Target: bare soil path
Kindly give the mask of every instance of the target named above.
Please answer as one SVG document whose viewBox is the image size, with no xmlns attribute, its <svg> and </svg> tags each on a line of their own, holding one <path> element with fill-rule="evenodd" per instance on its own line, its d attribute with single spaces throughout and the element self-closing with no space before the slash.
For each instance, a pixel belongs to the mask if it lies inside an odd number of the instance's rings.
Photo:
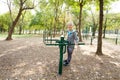
<svg viewBox="0 0 120 80">
<path fill-rule="evenodd" d="M 30 38 L 17 38 L 11 41 L 6 41 L 0 40 L 0 80 L 120 80 L 120 45 L 115 45 L 107 41 L 103 40 L 103 54 L 106 54 L 102 56 L 96 56 L 95 54 L 96 48 L 96 44 L 97 40 L 95 40 L 93 41 L 93 45 L 82 45 L 74 50 L 73 57 L 70 65 L 65 67 L 64 65 L 63 68 L 63 72 L 62 76 L 58 76 L 57 71 L 58 71 L 59 53 L 59 48 L 57 47 L 50 47 L 46 46 L 42 43 L 42 39 L 38 37 L 34 37 Z M 65 54 L 64 57 L 65 60 L 67 54 Z"/>
</svg>

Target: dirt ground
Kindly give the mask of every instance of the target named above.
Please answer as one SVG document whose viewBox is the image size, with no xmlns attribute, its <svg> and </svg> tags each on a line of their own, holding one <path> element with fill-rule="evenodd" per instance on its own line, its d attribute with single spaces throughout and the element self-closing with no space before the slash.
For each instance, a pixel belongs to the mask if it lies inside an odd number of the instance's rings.
<svg viewBox="0 0 120 80">
<path fill-rule="evenodd" d="M 84 41 L 88 44 L 86 45 L 80 45 L 79 48 L 75 48 L 72 59 L 71 64 L 68 66 L 63 66 L 63 73 L 60 77 L 58 74 L 58 70 L 59 54 L 59 48 L 54 46 L 52 47 L 44 45 L 41 38 L 37 37 L 33 37 L 31 38 L 17 38 L 11 41 L 8 41 L 0 40 L 0 80 L 120 80 L 120 45 L 115 45 L 112 43 L 108 43 L 108 41 L 103 40 L 103 56 L 96 56 L 95 53 L 96 49 L 96 45 L 97 39 L 93 40 L 93 45 L 89 45 L 90 40 L 88 41 Z M 64 54 L 64 59 L 65 59 L 67 54 Z"/>
</svg>

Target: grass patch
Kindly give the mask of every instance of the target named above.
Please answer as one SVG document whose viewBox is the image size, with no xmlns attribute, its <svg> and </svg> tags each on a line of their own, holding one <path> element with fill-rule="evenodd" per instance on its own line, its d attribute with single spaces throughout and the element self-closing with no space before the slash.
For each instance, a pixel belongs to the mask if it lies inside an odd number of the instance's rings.
<svg viewBox="0 0 120 80">
<path fill-rule="evenodd" d="M 37 36 L 42 37 L 42 35 L 32 34 L 24 34 L 20 35 L 16 34 L 13 34 L 12 37 L 15 38 L 23 38 L 36 37 Z M 7 34 L 0 34 L 0 38 L 6 38 L 7 36 Z"/>
</svg>

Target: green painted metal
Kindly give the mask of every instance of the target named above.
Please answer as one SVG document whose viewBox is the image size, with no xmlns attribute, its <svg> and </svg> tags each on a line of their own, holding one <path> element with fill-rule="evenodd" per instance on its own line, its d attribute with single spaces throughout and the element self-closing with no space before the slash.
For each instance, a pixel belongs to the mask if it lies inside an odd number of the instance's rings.
<svg viewBox="0 0 120 80">
<path fill-rule="evenodd" d="M 62 44 L 64 43 L 58 43 L 53 44 L 49 43 L 47 43 L 44 45 L 51 46 L 58 46 Z M 79 42 L 78 45 L 85 45 L 85 43 L 83 42 Z M 63 44 L 66 45 L 74 45 L 76 44 L 65 43 Z"/>
<path fill-rule="evenodd" d="M 62 72 L 63 62 L 63 46 L 65 46 L 64 43 L 64 37 L 61 37 L 60 41 L 58 42 L 62 44 L 59 44 L 60 54 L 59 65 L 59 69 L 58 74 L 60 74 L 61 76 Z"/>
<path fill-rule="evenodd" d="M 62 75 L 63 59 L 63 54 L 66 53 L 66 46 L 69 45 L 76 45 L 74 44 L 69 43 L 66 39 L 65 41 L 63 36 L 61 36 L 59 41 L 59 39 L 52 39 L 51 35 L 53 34 L 50 34 L 50 39 L 47 34 L 49 33 L 45 31 L 43 33 L 43 43 L 44 41 L 45 45 L 50 46 L 59 46 L 60 53 L 59 56 L 60 56 L 59 59 L 59 65 L 58 74 L 61 75 Z M 79 42 L 78 45 L 85 45 L 85 43 L 81 42 Z M 53 42 L 54 42 L 54 43 L 53 44 Z"/>
<path fill-rule="evenodd" d="M 58 41 L 60 39 L 44 39 L 44 41 Z"/>
</svg>

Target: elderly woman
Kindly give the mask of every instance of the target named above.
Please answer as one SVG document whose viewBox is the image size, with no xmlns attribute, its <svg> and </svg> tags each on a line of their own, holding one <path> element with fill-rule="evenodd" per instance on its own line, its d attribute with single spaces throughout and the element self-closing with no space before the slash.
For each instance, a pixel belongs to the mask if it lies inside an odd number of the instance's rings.
<svg viewBox="0 0 120 80">
<path fill-rule="evenodd" d="M 78 39 L 77 35 L 75 31 L 73 31 L 73 23 L 71 22 L 70 21 L 67 25 L 68 30 L 67 33 L 67 39 L 69 43 L 76 44 L 78 43 Z M 64 60 L 63 65 L 66 66 L 70 63 L 72 56 L 73 51 L 74 49 L 74 45 L 68 45 L 67 48 L 67 53 L 68 55 L 66 60 Z"/>
</svg>

